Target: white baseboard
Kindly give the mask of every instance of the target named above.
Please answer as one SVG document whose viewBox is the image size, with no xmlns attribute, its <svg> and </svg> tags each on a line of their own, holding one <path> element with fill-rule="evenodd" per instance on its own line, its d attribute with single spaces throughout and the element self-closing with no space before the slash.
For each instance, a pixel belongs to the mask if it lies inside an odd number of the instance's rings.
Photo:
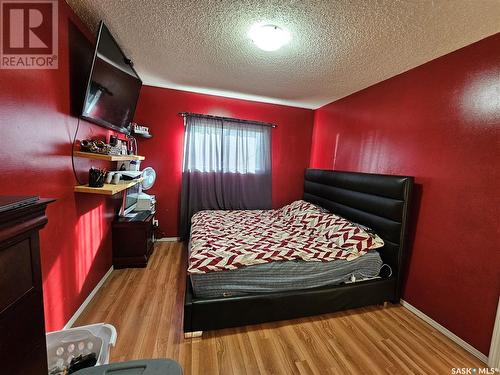
<svg viewBox="0 0 500 375">
<path fill-rule="evenodd" d="M 500 368 L 500 298 L 499 298 L 496 317 L 492 338 L 489 355 L 489 361 L 488 365 L 492 368 Z"/>
<path fill-rule="evenodd" d="M 418 309 L 407 302 L 401 299 L 400 301 L 401 305 L 427 323 L 461 347 L 473 355 L 486 364 L 488 363 L 488 357 L 475 348 L 453 333 L 443 326 L 438 323 Z"/>
<path fill-rule="evenodd" d="M 106 273 L 95 287 L 87 297 L 82 304 L 73 315 L 69 320 L 65 326 L 64 325 L 63 330 L 71 328 L 76 321 L 85 309 L 87 306 L 92 300 L 96 294 L 111 274 L 114 269 L 112 265 L 111 267 Z"/>
<path fill-rule="evenodd" d="M 180 241 L 180 237 L 164 237 L 156 239 L 155 238 L 155 242 L 178 242 Z"/>
</svg>

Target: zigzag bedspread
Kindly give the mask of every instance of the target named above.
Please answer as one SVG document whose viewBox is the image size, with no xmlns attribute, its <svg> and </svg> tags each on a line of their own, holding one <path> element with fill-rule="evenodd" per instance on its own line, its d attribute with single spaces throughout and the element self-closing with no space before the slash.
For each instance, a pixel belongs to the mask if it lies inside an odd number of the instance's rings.
<svg viewBox="0 0 500 375">
<path fill-rule="evenodd" d="M 232 270 L 252 265 L 278 261 L 293 260 L 328 262 L 338 259 L 353 260 L 373 249 L 382 247 L 384 243 L 380 237 L 349 221 L 326 211 L 321 208 L 304 201 L 297 201 L 280 209 L 274 210 L 201 211 L 193 216 L 191 231 L 191 249 L 188 268 L 189 274 L 201 274 L 226 270 Z"/>
</svg>

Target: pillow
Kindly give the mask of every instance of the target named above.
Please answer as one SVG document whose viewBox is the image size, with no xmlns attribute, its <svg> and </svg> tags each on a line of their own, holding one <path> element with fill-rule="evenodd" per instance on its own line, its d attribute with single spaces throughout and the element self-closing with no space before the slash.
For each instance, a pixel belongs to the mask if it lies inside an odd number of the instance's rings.
<svg viewBox="0 0 500 375">
<path fill-rule="evenodd" d="M 356 249 L 358 252 L 370 250 L 382 247 L 384 245 L 384 241 L 376 234 L 372 231 L 368 231 L 367 228 L 341 217 L 331 214 L 325 214 L 323 218 L 319 220 L 316 227 L 318 236 L 334 243 L 342 249 Z"/>
<path fill-rule="evenodd" d="M 344 250 L 366 251 L 381 247 L 385 244 L 382 239 L 372 231 L 367 228 L 332 213 L 305 211 L 306 212 L 297 213 L 289 223 L 290 228 L 298 228 L 304 233 L 306 233 L 316 241 L 333 243 L 338 247 Z"/>
<path fill-rule="evenodd" d="M 351 250 L 364 253 L 370 250 L 382 247 L 384 245 L 384 241 L 370 229 L 359 224 L 354 223 L 342 217 L 336 215 L 323 208 L 302 200 L 298 200 L 277 210 L 282 223 L 289 229 L 299 229 L 302 234 L 310 237 L 315 241 L 332 243 L 344 250 Z"/>
<path fill-rule="evenodd" d="M 288 205 L 285 206 L 278 210 L 280 215 L 286 218 L 290 218 L 296 215 L 301 215 L 305 213 L 317 213 L 326 212 L 326 210 L 322 208 L 311 203 L 307 202 L 303 200 L 297 200 Z"/>
</svg>

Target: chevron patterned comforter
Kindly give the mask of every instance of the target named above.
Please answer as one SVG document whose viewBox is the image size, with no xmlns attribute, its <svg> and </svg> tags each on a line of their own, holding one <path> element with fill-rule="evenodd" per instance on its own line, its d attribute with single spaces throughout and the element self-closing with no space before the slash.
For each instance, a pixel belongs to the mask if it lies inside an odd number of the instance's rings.
<svg viewBox="0 0 500 375">
<path fill-rule="evenodd" d="M 365 228 L 333 214 L 305 201 L 297 201 L 280 209 L 274 210 L 200 211 L 193 216 L 192 221 L 188 273 L 193 274 L 201 274 L 226 270 L 232 270 L 248 266 L 277 261 L 294 260 L 327 262 L 339 259 L 353 260 L 371 250 L 382 247 L 384 243 L 382 239 Z"/>
</svg>

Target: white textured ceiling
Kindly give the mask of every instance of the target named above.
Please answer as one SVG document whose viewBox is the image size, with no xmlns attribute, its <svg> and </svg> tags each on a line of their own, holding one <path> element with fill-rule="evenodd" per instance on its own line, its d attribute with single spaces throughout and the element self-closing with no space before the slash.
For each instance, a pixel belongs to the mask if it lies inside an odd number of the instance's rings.
<svg viewBox="0 0 500 375">
<path fill-rule="evenodd" d="M 248 0 L 67 0 L 76 13 L 95 31 L 100 18 L 106 23 L 125 52 L 133 61 L 144 84 L 309 108 L 315 108 L 360 90 L 500 31 L 500 0 L 327 0 L 323 1 L 275 0 L 262 1 Z M 247 37 L 247 32 L 253 23 L 265 21 L 287 29 L 292 35 L 291 43 L 276 52 L 265 52 L 257 49 Z"/>
</svg>

